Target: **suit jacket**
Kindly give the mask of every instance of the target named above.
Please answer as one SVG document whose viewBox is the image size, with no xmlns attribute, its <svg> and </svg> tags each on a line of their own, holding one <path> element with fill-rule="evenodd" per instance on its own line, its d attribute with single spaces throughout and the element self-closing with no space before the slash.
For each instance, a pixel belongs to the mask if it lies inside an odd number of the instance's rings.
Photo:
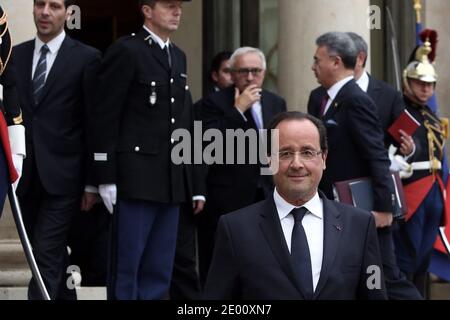
<svg viewBox="0 0 450 320">
<path fill-rule="evenodd" d="M 369 75 L 369 85 L 366 93 L 372 98 L 377 108 L 377 112 L 385 137 L 385 146 L 389 147 L 390 144 L 395 144 L 398 148 L 398 144 L 387 131 L 393 123 L 401 114 L 405 108 L 405 103 L 403 102 L 401 93 L 397 91 L 388 84 Z"/>
<path fill-rule="evenodd" d="M 206 180 L 207 186 L 208 200 L 206 206 L 213 210 L 217 214 L 221 214 L 230 212 L 251 204 L 254 202 L 256 190 L 259 184 L 267 193 L 271 192 L 271 181 L 270 177 L 260 178 L 260 164 L 213 164 L 208 167 L 208 172 Z M 234 106 L 234 99 L 235 91 L 234 87 L 231 87 L 212 94 L 203 101 L 200 112 L 204 130 L 211 129 L 217 129 L 224 133 L 228 129 L 240 129 L 247 130 L 251 128 L 250 124 L 244 120 L 242 116 Z M 270 122 L 276 114 L 286 111 L 286 103 L 282 98 L 263 89 L 261 100 L 263 124 L 263 128 L 268 128 Z M 227 154 L 225 149 L 224 154 L 224 160 Z"/>
<path fill-rule="evenodd" d="M 44 188 L 49 193 L 58 195 L 77 194 L 81 191 L 86 179 L 87 131 L 89 111 L 91 106 L 96 80 L 96 74 L 100 61 L 100 51 L 72 39 L 66 35 L 47 78 L 40 103 L 36 106 L 33 97 L 32 68 L 33 54 L 35 46 L 35 39 L 16 46 L 13 50 L 13 63 L 17 71 L 17 84 L 26 132 L 27 156 L 24 161 L 23 176 L 19 185 L 19 193 L 25 193 L 30 183 L 33 159 L 35 160 L 38 172 Z"/>
<path fill-rule="evenodd" d="M 213 259 L 206 283 L 204 297 L 208 299 L 285 300 L 304 299 L 304 295 L 295 277 L 288 249 L 274 201 L 273 197 L 230 214 L 222 216 L 219 223 Z M 313 299 L 325 300 L 334 299 L 385 299 L 386 295 L 381 271 L 381 286 L 380 290 L 368 290 L 366 281 L 371 272 L 367 272 L 369 266 L 381 266 L 381 261 L 373 216 L 357 208 L 331 201 L 321 194 L 324 210 L 324 247 L 322 268 L 319 281 Z"/>
<path fill-rule="evenodd" d="M 181 203 L 186 201 L 190 195 L 203 193 L 201 186 L 196 184 L 190 165 L 182 164 L 177 165 L 171 159 L 172 149 L 176 142 L 172 136 L 176 129 L 185 129 L 192 133 L 194 119 L 191 97 L 187 83 L 185 54 L 173 44 L 170 49 L 172 65 L 170 69 L 167 55 L 145 29 L 141 29 L 136 35 L 122 38 L 110 47 L 106 53 L 100 71 L 100 79 L 97 102 L 94 111 L 95 122 L 93 128 L 95 138 L 92 158 L 96 160 L 93 165 L 93 169 L 97 184 L 117 183 L 119 198 L 143 200 L 165 203 Z"/>
<path fill-rule="evenodd" d="M 371 177 L 374 189 L 374 211 L 392 212 L 394 196 L 393 192 L 394 188 L 389 171 L 390 162 L 383 142 L 384 137 L 374 103 L 361 89 L 353 79 L 341 88 L 327 112 L 322 118 L 327 130 L 327 135 L 329 148 L 326 166 L 319 188 L 332 200 L 333 196 L 332 186 L 336 182 L 362 177 Z M 326 88 L 321 87 L 312 91 L 308 104 L 308 112 L 318 118 L 320 110 L 320 103 Z"/>
</svg>

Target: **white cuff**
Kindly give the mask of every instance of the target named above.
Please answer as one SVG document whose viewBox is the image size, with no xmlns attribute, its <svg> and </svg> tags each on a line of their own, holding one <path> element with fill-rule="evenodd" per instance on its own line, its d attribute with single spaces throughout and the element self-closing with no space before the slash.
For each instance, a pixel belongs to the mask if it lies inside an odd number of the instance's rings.
<svg viewBox="0 0 450 320">
<path fill-rule="evenodd" d="M 11 153 L 13 154 L 22 155 L 25 159 L 26 155 L 25 132 L 25 127 L 22 125 L 11 125 L 13 126 L 8 126 L 8 131 L 11 149 Z"/>
<path fill-rule="evenodd" d="M 237 107 L 235 105 L 236 110 L 240 113 L 245 122 L 247 122 L 248 121 L 246 117 L 242 111 Z"/>
<path fill-rule="evenodd" d="M 195 196 L 193 196 L 192 200 L 195 201 L 201 201 L 206 202 L 206 200 L 205 196 L 199 195 Z"/>
<path fill-rule="evenodd" d="M 408 155 L 404 156 L 405 161 L 407 161 L 415 154 L 416 150 L 416 146 L 414 143 L 412 152 Z"/>
<path fill-rule="evenodd" d="M 98 188 L 94 186 L 90 185 L 86 185 L 84 189 L 84 191 L 90 193 L 94 193 L 98 194 Z"/>
</svg>

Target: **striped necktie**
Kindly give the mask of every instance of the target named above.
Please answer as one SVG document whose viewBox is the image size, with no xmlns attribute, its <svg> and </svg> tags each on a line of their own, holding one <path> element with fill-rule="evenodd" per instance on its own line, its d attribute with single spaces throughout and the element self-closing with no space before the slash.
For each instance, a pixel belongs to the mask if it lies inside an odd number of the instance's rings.
<svg viewBox="0 0 450 320">
<path fill-rule="evenodd" d="M 36 106 L 39 103 L 42 97 L 43 90 L 45 83 L 46 79 L 47 67 L 47 63 L 46 56 L 49 51 L 49 49 L 47 45 L 43 45 L 41 49 L 41 54 L 37 65 L 35 71 L 33 79 L 34 97 Z"/>
</svg>

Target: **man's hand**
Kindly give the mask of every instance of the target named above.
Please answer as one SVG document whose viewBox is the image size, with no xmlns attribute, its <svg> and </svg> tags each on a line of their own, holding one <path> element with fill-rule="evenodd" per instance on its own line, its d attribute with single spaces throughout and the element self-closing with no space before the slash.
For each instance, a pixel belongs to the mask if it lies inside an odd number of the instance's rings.
<svg viewBox="0 0 450 320">
<path fill-rule="evenodd" d="M 372 211 L 372 213 L 375 219 L 376 227 L 378 228 L 382 228 L 391 226 L 393 221 L 393 216 L 391 212 L 380 212 Z"/>
<path fill-rule="evenodd" d="M 112 214 L 114 208 L 113 208 L 116 203 L 117 197 L 117 188 L 115 184 L 101 184 L 103 185 L 99 185 L 99 193 L 108 211 Z"/>
<path fill-rule="evenodd" d="M 95 204 L 100 201 L 100 199 L 97 193 L 85 192 L 84 191 L 81 202 L 81 211 L 90 211 Z"/>
<path fill-rule="evenodd" d="M 193 203 L 193 207 L 194 215 L 196 215 L 202 211 L 203 211 L 204 207 L 205 201 L 201 200 L 194 200 Z"/>
<path fill-rule="evenodd" d="M 412 137 L 402 130 L 399 130 L 399 134 L 400 132 L 402 142 L 399 149 L 401 154 L 405 156 L 409 156 L 415 149 L 415 144 L 413 139 L 412 138 Z"/>
<path fill-rule="evenodd" d="M 235 88 L 235 107 L 239 109 L 242 113 L 245 113 L 255 102 L 260 101 L 261 97 L 261 93 L 262 89 L 257 86 L 258 85 L 253 84 L 249 86 L 241 93 L 240 93 L 238 88 Z"/>
</svg>

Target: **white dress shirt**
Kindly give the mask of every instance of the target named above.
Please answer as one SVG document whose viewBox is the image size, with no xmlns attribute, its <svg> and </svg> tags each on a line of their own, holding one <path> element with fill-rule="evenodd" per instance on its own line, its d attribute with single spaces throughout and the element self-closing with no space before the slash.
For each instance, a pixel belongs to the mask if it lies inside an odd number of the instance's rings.
<svg viewBox="0 0 450 320">
<path fill-rule="evenodd" d="M 260 101 L 257 101 L 250 107 L 251 111 L 251 112 L 258 128 L 259 129 L 264 129 L 262 113 L 262 106 Z M 246 122 L 248 121 L 247 117 L 244 114 L 239 108 L 235 107 L 241 115 Z"/>
<path fill-rule="evenodd" d="M 42 42 L 37 36 L 35 39 L 35 47 L 33 57 L 33 62 L 31 79 L 33 79 L 35 71 L 41 55 L 41 49 L 45 44 L 49 47 L 49 51 L 46 56 L 46 70 L 45 81 L 48 76 L 56 58 L 60 48 L 65 38 L 66 34 L 64 29 L 59 35 L 47 43 Z"/>
<path fill-rule="evenodd" d="M 369 84 L 369 77 L 367 73 L 368 72 L 363 72 L 363 73 L 359 79 L 356 82 L 363 91 L 367 93 Z"/>
<path fill-rule="evenodd" d="M 309 201 L 302 206 L 310 211 L 306 213 L 302 221 L 302 225 L 305 231 L 308 242 L 308 246 L 310 251 L 312 272 L 313 286 L 314 290 L 316 289 L 320 276 L 323 257 L 324 226 L 323 215 L 323 202 L 316 191 L 316 195 Z M 289 203 L 282 198 L 275 188 L 274 195 L 274 201 L 277 209 L 283 232 L 289 251 L 291 251 L 291 243 L 292 233 L 295 221 L 293 215 L 289 213 L 297 207 Z"/>
<path fill-rule="evenodd" d="M 332 86 L 327 91 L 329 98 L 325 107 L 324 113 L 322 114 L 326 114 L 332 102 L 336 97 L 339 92 L 345 84 L 346 84 L 351 80 L 353 79 L 353 76 L 349 76 L 339 81 Z"/>
<path fill-rule="evenodd" d="M 153 32 L 146 26 L 144 24 L 143 28 L 148 32 L 149 32 L 153 39 L 154 40 L 156 41 L 161 48 L 162 49 L 166 48 L 165 47 L 170 45 L 170 39 L 169 39 L 165 42 L 157 35 Z"/>
</svg>

